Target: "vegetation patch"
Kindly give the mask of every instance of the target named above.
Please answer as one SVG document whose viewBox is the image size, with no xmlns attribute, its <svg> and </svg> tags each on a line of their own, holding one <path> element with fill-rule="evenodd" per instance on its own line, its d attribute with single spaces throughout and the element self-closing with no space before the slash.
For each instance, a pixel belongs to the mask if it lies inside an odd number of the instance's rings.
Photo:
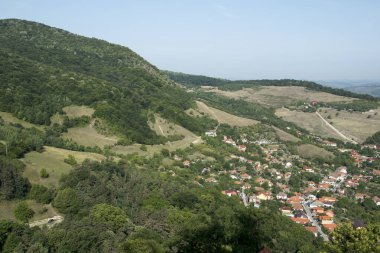
<svg viewBox="0 0 380 253">
<path fill-rule="evenodd" d="M 41 153 L 37 152 L 31 152 L 25 155 L 25 157 L 20 160 L 25 163 L 26 167 L 23 175 L 29 179 L 32 184 L 41 184 L 47 186 L 57 186 L 60 179 L 62 175 L 67 174 L 74 168 L 63 160 L 68 159 L 71 155 L 78 163 L 82 163 L 86 159 L 100 161 L 106 158 L 102 155 L 93 153 L 85 152 L 70 151 L 68 150 L 45 146 L 44 148 L 44 152 Z M 49 176 L 47 177 L 41 177 L 41 169 L 45 169 Z"/>
<path fill-rule="evenodd" d="M 67 106 L 62 109 L 69 118 L 69 119 L 78 118 L 84 116 L 92 117 L 92 116 L 95 111 L 94 109 L 87 106 L 83 106 L 71 105 L 72 106 Z"/>
<path fill-rule="evenodd" d="M 318 147 L 314 145 L 308 144 L 304 144 L 297 147 L 297 150 L 300 156 L 304 158 L 317 159 L 325 160 L 326 161 L 330 161 L 335 157 L 334 154 L 322 148 Z"/>
<path fill-rule="evenodd" d="M 93 147 L 96 146 L 102 148 L 107 145 L 113 145 L 117 143 L 118 139 L 117 137 L 113 136 L 106 136 L 99 133 L 97 131 L 94 126 L 94 121 L 88 125 L 84 127 L 79 127 L 69 128 L 67 132 L 63 134 L 63 138 L 67 139 L 71 139 L 75 142 L 81 145 Z"/>
<path fill-rule="evenodd" d="M 29 220 L 29 222 L 52 217 L 59 214 L 57 212 L 49 203 L 49 205 L 38 203 L 34 200 L 27 200 L 23 201 L 17 200 L 13 200 L 11 201 L 0 201 L 0 220 L 11 220 L 16 221 L 15 212 L 17 206 L 21 203 L 26 203 L 28 207 L 32 210 L 34 214 L 33 215 Z"/>
<path fill-rule="evenodd" d="M 245 126 L 254 125 L 260 122 L 252 119 L 251 119 L 240 117 L 237 116 L 209 106 L 204 103 L 200 101 L 197 101 L 197 107 L 199 112 L 206 114 L 215 119 L 220 123 L 223 124 L 228 124 L 232 126 Z"/>
<path fill-rule="evenodd" d="M 32 128 L 34 127 L 40 130 L 43 130 L 43 126 L 35 124 L 30 123 L 26 121 L 19 119 L 15 117 L 10 113 L 6 112 L 0 112 L 0 118 L 4 120 L 6 122 L 10 123 L 19 124 L 23 126 L 25 128 Z"/>
</svg>

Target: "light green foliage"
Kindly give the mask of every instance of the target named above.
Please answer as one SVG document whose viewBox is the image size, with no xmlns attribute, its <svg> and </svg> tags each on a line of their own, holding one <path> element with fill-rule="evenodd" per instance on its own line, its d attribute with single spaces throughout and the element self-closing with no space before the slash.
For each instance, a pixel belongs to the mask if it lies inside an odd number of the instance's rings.
<svg viewBox="0 0 380 253">
<path fill-rule="evenodd" d="M 117 230 L 124 227 L 128 224 L 129 220 L 126 214 L 121 208 L 110 205 L 104 203 L 102 204 L 98 204 L 93 207 L 91 215 L 93 219 L 99 222 L 103 222 L 109 225 L 114 229 Z"/>
<path fill-rule="evenodd" d="M 77 162 L 74 156 L 70 154 L 65 160 L 64 158 L 64 162 L 70 165 L 77 165 Z"/>
<path fill-rule="evenodd" d="M 327 251 L 333 253 L 337 253 L 356 252 L 365 253 L 380 252 L 380 224 L 370 224 L 363 228 L 358 229 L 354 229 L 351 224 L 347 223 L 338 226 L 334 231 L 331 237 L 331 241 L 326 244 Z"/>
<path fill-rule="evenodd" d="M 42 168 L 40 171 L 40 177 L 43 178 L 48 178 L 49 176 L 49 174 L 45 168 Z"/>
</svg>

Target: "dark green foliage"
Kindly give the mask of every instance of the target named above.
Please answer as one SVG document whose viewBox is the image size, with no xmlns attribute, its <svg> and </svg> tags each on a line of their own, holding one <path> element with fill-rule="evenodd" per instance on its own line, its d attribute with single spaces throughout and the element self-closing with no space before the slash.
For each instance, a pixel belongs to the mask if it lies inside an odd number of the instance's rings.
<svg viewBox="0 0 380 253">
<path fill-rule="evenodd" d="M 26 203 L 27 202 L 22 202 L 18 204 L 15 209 L 14 214 L 16 218 L 17 219 L 25 223 L 29 221 L 29 219 L 33 217 L 34 213 L 34 211 L 30 208 L 29 207 Z"/>
<path fill-rule="evenodd" d="M 380 131 L 378 132 L 377 132 L 373 135 L 367 138 L 365 142 L 367 144 L 374 144 L 380 146 Z"/>
<path fill-rule="evenodd" d="M 49 174 L 45 168 L 42 168 L 40 171 L 40 177 L 43 178 L 48 178 L 49 176 Z"/>
<path fill-rule="evenodd" d="M 6 145 L 6 150 L 2 149 L 0 155 L 6 156 L 10 158 L 18 158 L 22 157 L 26 153 L 32 151 L 42 151 L 45 140 L 44 134 L 40 131 L 34 128 L 27 128 L 29 129 L 24 128 L 20 125 L 14 124 L 5 124 L 4 122 L 0 122 L 0 140 L 2 140 L 4 145 Z"/>
<path fill-rule="evenodd" d="M 77 165 L 77 162 L 74 156 L 72 155 L 68 155 L 68 157 L 64 159 L 64 162 L 70 165 Z"/>
<path fill-rule="evenodd" d="M 205 131 L 209 126 L 210 121 L 191 117 L 183 111 L 194 105 L 191 96 L 179 88 L 155 67 L 127 48 L 96 39 L 87 38 L 75 35 L 68 32 L 36 23 L 18 20 L 0 20 L 0 110 L 13 113 L 17 117 L 34 123 L 49 125 L 51 116 L 56 113 L 61 113 L 64 106 L 75 104 L 92 106 L 96 110 L 94 116 L 104 119 L 111 132 L 127 138 L 135 142 L 150 144 L 163 143 L 166 139 L 157 135 L 148 127 L 148 112 L 158 112 L 168 119 L 185 127 L 194 132 L 199 133 Z M 66 127 L 85 123 L 88 119 L 83 118 L 78 120 L 65 120 Z"/>
<path fill-rule="evenodd" d="M 169 71 L 162 71 L 166 74 L 174 81 L 178 83 L 183 84 L 187 86 L 219 86 L 225 84 L 232 81 L 230 81 L 225 79 L 215 78 L 199 75 L 193 75 L 175 72 Z"/>
<path fill-rule="evenodd" d="M 6 158 L 0 156 L 0 199 L 4 199 L 8 200 L 16 198 L 24 198 L 28 192 L 30 188 L 30 184 L 28 179 L 22 177 L 22 171 L 24 168 L 23 164 L 17 160 L 10 160 Z"/>
<path fill-rule="evenodd" d="M 36 202 L 46 204 L 50 203 L 53 199 L 54 195 L 54 191 L 53 190 L 41 185 L 32 185 L 31 189 L 28 195 L 29 198 L 32 199 L 36 200 Z"/>
</svg>

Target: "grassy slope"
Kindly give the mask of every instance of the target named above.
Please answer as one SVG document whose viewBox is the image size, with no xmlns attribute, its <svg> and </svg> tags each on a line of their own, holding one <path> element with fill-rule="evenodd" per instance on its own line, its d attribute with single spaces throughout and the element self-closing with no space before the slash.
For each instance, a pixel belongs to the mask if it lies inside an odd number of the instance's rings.
<svg viewBox="0 0 380 253">
<path fill-rule="evenodd" d="M 78 163 L 82 162 L 86 159 L 90 159 L 98 161 L 105 159 L 103 155 L 93 153 L 85 152 L 80 152 L 72 151 L 45 146 L 45 151 L 41 153 L 35 152 L 31 152 L 25 155 L 25 158 L 21 159 L 26 165 L 26 168 L 24 172 L 24 176 L 28 178 L 32 184 L 40 184 L 48 186 L 57 186 L 60 178 L 63 174 L 67 174 L 67 173 L 74 168 L 70 165 L 64 162 L 64 159 L 68 157 L 68 155 L 73 155 L 76 159 Z M 46 179 L 42 179 L 39 174 L 42 168 L 45 168 L 48 172 L 50 176 Z"/>
</svg>

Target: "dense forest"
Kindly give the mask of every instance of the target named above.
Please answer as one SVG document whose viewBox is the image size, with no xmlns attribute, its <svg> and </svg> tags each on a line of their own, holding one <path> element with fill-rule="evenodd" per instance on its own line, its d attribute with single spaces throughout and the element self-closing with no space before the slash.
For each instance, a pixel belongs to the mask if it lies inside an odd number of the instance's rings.
<svg viewBox="0 0 380 253">
<path fill-rule="evenodd" d="M 183 111 L 194 105 L 190 95 L 174 85 L 169 79 L 153 66 L 127 48 L 99 40 L 75 35 L 68 32 L 36 23 L 18 20 L 0 20 L 0 110 L 13 113 L 16 117 L 38 124 L 50 125 L 50 117 L 67 105 L 88 105 L 95 109 L 95 116 L 106 120 L 111 131 L 133 142 L 151 144 L 165 142 L 148 127 L 148 113 L 160 113 L 170 120 L 198 134 L 210 127 L 210 121 L 190 117 Z"/>
</svg>

